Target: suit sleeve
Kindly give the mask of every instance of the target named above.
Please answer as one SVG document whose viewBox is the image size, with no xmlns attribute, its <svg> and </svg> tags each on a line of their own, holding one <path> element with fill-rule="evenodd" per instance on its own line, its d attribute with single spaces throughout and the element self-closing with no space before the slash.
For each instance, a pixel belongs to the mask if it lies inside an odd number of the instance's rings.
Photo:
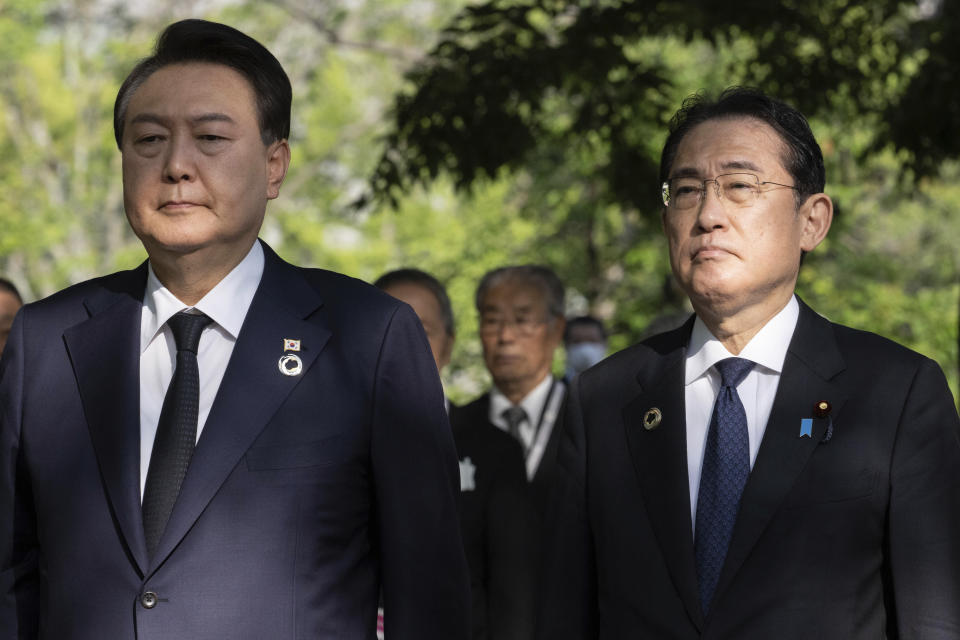
<svg viewBox="0 0 960 640">
<path fill-rule="evenodd" d="M 38 543 L 30 487 L 22 455 L 21 423 L 25 360 L 24 356 L 23 315 L 22 311 L 16 318 L 0 362 L 0 637 L 14 639 L 36 638 L 38 631 Z"/>
<path fill-rule="evenodd" d="M 548 507 L 545 530 L 543 569 L 540 585 L 535 638 L 539 640 L 593 640 L 597 638 L 597 583 L 592 535 L 588 518 L 587 491 L 587 439 L 581 401 L 581 387 L 578 379 L 574 381 L 569 394 L 562 424 L 562 435 L 557 452 L 558 473 Z"/>
<path fill-rule="evenodd" d="M 900 640 L 946 640 L 960 637 L 960 425 L 951 394 L 941 371 L 932 361 L 926 360 L 919 369 L 914 379 L 901 416 L 891 469 L 891 494 L 889 512 L 889 550 L 894 609 L 891 625 L 895 624 Z"/>
<path fill-rule="evenodd" d="M 387 330 L 376 369 L 371 447 L 381 561 L 385 636 L 391 640 L 421 640 L 428 638 L 467 640 L 470 630 L 469 614 L 470 604 L 468 571 L 460 535 L 456 503 L 460 485 L 457 458 L 436 366 L 418 319 L 406 305 L 399 305 Z"/>
<path fill-rule="evenodd" d="M 534 606 L 533 602 L 535 551 L 533 536 L 533 513 L 522 450 L 518 444 L 505 451 L 499 467 L 498 477 L 485 508 L 484 520 L 486 529 L 485 542 L 487 563 L 486 588 L 488 596 L 487 628 L 489 637 L 498 640 L 529 640 L 533 632 Z"/>
</svg>

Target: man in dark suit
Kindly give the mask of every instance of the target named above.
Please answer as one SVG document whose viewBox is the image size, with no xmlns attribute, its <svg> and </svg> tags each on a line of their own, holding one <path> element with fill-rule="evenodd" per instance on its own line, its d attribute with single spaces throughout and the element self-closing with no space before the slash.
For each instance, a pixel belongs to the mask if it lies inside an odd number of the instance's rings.
<svg viewBox="0 0 960 640">
<path fill-rule="evenodd" d="M 799 301 L 794 292 L 802 255 L 818 246 L 831 226 L 832 202 L 825 193 L 822 153 L 801 113 L 752 89 L 730 89 L 715 102 L 699 96 L 688 101 L 674 119 L 661 159 L 664 205 L 662 216 L 673 271 L 697 312 L 682 328 L 645 340 L 583 373 L 571 391 L 560 448 L 561 483 L 551 504 L 546 589 L 538 614 L 538 639 L 618 638 L 777 640 L 944 639 L 960 637 L 960 424 L 943 374 L 934 362 L 880 337 L 833 324 Z"/>
<path fill-rule="evenodd" d="M 289 162 L 290 84 L 278 61 L 258 43 L 231 27 L 190 19 L 172 25 L 161 35 L 154 55 L 137 65 L 118 93 L 115 112 L 116 139 L 121 150 L 126 214 L 150 258 L 138 268 L 82 283 L 21 310 L 0 364 L 0 632 L 2 638 L 248 640 L 310 638 L 370 639 L 374 633 L 378 594 L 383 593 L 390 639 L 468 638 L 468 577 L 456 520 L 457 466 L 439 382 L 422 329 L 409 307 L 361 282 L 334 273 L 290 266 L 257 239 L 268 199 L 276 198 Z"/>
<path fill-rule="evenodd" d="M 451 415 L 452 426 L 490 424 L 514 436 L 523 447 L 536 525 L 541 525 L 547 499 L 556 469 L 555 459 L 559 433 L 555 426 L 565 397 L 566 385 L 551 374 L 555 350 L 561 345 L 565 325 L 563 284 L 550 268 L 538 265 L 521 265 L 497 268 L 484 275 L 477 288 L 475 302 L 479 317 L 479 330 L 485 364 L 493 380 L 492 389 Z"/>
<path fill-rule="evenodd" d="M 460 525 L 471 578 L 473 640 L 529 640 L 533 632 L 534 607 L 532 590 L 534 557 L 532 520 L 528 500 L 528 489 L 523 454 L 519 442 L 487 422 L 458 422 L 452 429 L 459 458 L 461 497 L 459 503 Z M 455 324 L 451 303 L 443 285 L 431 275 L 420 270 L 407 268 L 388 272 L 375 281 L 376 286 L 411 306 L 423 324 L 439 371 L 449 364 L 455 338 Z M 451 416 L 460 408 L 448 402 Z"/>
</svg>

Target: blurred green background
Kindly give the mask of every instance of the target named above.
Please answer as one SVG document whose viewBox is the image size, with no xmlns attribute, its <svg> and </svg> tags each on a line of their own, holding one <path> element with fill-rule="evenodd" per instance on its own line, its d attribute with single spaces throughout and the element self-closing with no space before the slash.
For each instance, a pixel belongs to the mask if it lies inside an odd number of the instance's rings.
<svg viewBox="0 0 960 640">
<path fill-rule="evenodd" d="M 509 263 L 536 262 L 551 265 L 568 285 L 570 314 L 594 313 L 610 326 L 612 351 L 636 341 L 655 318 L 685 312 L 685 302 L 671 283 L 660 225 L 656 167 L 669 118 L 688 94 L 739 84 L 758 86 L 792 102 L 808 114 L 827 161 L 827 191 L 835 198 L 838 214 L 827 242 L 809 256 L 801 272 L 799 294 L 829 319 L 883 334 L 939 361 L 958 395 L 958 315 L 960 311 L 960 86 L 953 66 L 960 57 L 960 16 L 954 2 L 921 1 L 690 2 L 389 0 L 146 2 L 0 0 L 0 273 L 13 279 L 29 301 L 97 274 L 135 265 L 146 256 L 123 217 L 119 154 L 112 138 L 112 105 L 120 81 L 167 23 L 185 17 L 202 17 L 232 24 L 263 42 L 282 61 L 293 83 L 292 166 L 279 199 L 271 203 L 262 237 L 288 260 L 372 280 L 387 269 L 411 265 L 434 273 L 448 286 L 457 316 L 458 342 L 445 381 L 454 400 L 467 400 L 485 387 L 472 300 L 475 284 L 486 270 Z"/>
</svg>

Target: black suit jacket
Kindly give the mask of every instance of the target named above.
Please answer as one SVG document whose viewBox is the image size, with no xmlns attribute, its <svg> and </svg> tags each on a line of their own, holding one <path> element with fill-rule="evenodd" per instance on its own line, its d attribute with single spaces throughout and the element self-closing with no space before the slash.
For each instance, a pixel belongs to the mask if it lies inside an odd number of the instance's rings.
<svg viewBox="0 0 960 640">
<path fill-rule="evenodd" d="M 932 361 L 877 336 L 830 323 L 802 304 L 763 441 L 743 494 L 735 528 L 709 615 L 705 618 L 698 603 L 687 473 L 683 380 L 685 349 L 693 322 L 629 348 L 582 374 L 571 392 L 560 451 L 561 485 L 551 506 L 549 555 L 536 636 L 542 640 L 613 638 L 780 640 L 955 639 L 960 637 L 960 423 L 942 372 Z M 663 422 L 649 430 L 642 419 L 650 408 L 660 408 Z M 815 418 L 813 406 L 824 399 L 833 406 L 828 418 Z M 812 437 L 799 437 L 802 418 L 814 418 Z"/>
<path fill-rule="evenodd" d="M 451 406 L 450 418 L 461 467 L 460 521 L 465 550 L 471 575 L 473 640 L 528 640 L 532 637 L 534 614 L 533 587 L 534 573 L 533 518 L 521 445 L 513 437 L 489 424 L 458 420 L 462 408 Z"/>
<path fill-rule="evenodd" d="M 557 462 L 557 453 L 562 431 L 559 417 L 546 444 L 543 456 L 530 482 L 531 500 L 535 512 L 538 541 L 552 488 L 555 483 L 558 471 Z M 489 420 L 490 397 L 489 392 L 482 395 L 463 407 L 458 408 L 456 414 L 451 414 L 451 421 L 455 424 L 486 425 L 498 430 Z M 563 386 L 566 392 L 566 382 L 557 379 L 556 384 Z M 563 416 L 563 404 L 558 415 Z M 566 394 L 563 401 L 566 402 Z"/>
<path fill-rule="evenodd" d="M 457 525 L 458 468 L 436 369 L 419 321 L 407 306 L 361 282 L 325 271 L 294 268 L 265 247 L 266 266 L 156 555 L 148 559 L 141 522 L 139 484 L 139 330 L 146 266 L 80 284 L 21 310 L 0 366 L 0 638 L 241 640 L 331 638 L 369 640 L 374 634 L 378 593 L 382 587 L 390 640 L 468 638 L 468 576 Z M 292 377 L 279 372 L 284 337 L 302 340 L 303 375 Z M 155 606 L 140 596 L 148 591 L 157 594 Z"/>
</svg>

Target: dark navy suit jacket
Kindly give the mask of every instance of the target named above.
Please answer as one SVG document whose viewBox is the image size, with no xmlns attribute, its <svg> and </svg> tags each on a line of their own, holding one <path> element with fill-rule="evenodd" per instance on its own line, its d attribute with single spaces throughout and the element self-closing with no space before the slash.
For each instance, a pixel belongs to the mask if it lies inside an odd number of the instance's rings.
<svg viewBox="0 0 960 640">
<path fill-rule="evenodd" d="M 267 248 L 264 272 L 155 557 L 147 557 L 140 515 L 138 373 L 139 335 L 146 266 L 83 283 L 22 309 L 0 363 L 0 638 L 245 640 L 327 638 L 370 640 L 374 635 L 378 595 L 382 587 L 389 640 L 464 639 L 470 637 L 468 575 L 457 524 L 458 466 L 436 369 L 418 319 L 407 306 L 365 284 L 334 273 L 292 267 Z M 285 338 L 301 340 L 302 375 L 282 375 L 278 366 Z M 147 591 L 157 594 L 154 607 L 142 597 Z"/>
<path fill-rule="evenodd" d="M 537 640 L 652 638 L 660 640 L 879 640 L 954 640 L 960 637 L 960 422 L 942 372 L 934 362 L 880 337 L 830 323 L 801 303 L 799 320 L 787 354 L 763 440 L 745 488 L 726 559 L 708 615 L 703 614 L 698 600 L 687 469 L 683 363 L 692 323 L 624 350 L 580 375 L 569 396 L 558 461 L 562 469 L 548 520 L 548 558 L 538 622 Z M 818 417 L 813 408 L 821 400 L 833 405 L 828 416 Z M 662 422 L 643 420 L 652 408 L 660 409 Z M 812 418 L 812 434 L 804 437 L 800 420 Z"/>
</svg>

